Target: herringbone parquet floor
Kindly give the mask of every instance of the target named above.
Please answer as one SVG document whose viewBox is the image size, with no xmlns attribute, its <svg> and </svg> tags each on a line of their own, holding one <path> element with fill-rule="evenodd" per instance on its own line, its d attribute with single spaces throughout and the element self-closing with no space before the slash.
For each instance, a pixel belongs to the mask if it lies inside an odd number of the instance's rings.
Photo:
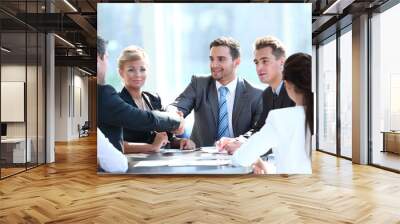
<svg viewBox="0 0 400 224">
<path fill-rule="evenodd" d="M 313 162 L 314 174 L 310 176 L 293 175 L 289 176 L 128 176 L 97 176 L 96 171 L 96 145 L 94 136 L 67 144 L 56 144 L 56 163 L 40 167 L 0 181 L 0 223 L 374 223 L 400 223 L 400 175 L 368 166 L 353 165 L 351 162 L 318 152 L 314 154 Z"/>
</svg>

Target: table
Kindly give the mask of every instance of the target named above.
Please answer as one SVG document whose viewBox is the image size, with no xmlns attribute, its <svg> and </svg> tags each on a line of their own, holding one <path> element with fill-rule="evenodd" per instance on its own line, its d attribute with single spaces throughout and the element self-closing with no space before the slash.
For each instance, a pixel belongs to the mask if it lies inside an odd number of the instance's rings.
<svg viewBox="0 0 400 224">
<path fill-rule="evenodd" d="M 400 131 L 384 131 L 380 133 L 383 133 L 383 148 L 382 152 L 390 152 L 398 154 L 400 154 Z"/>
<path fill-rule="evenodd" d="M 164 166 L 142 167 L 135 167 L 136 164 L 141 161 L 164 161 L 168 160 L 170 161 L 174 160 L 187 161 L 194 161 L 225 160 L 230 159 L 231 156 L 226 154 L 217 154 L 205 153 L 201 151 L 196 151 L 192 152 L 187 152 L 165 153 L 158 153 L 150 154 L 144 158 L 140 155 L 130 154 L 132 155 L 127 155 L 129 163 L 129 168 L 126 174 L 173 174 L 188 175 L 199 174 L 203 175 L 212 174 L 235 175 L 240 174 L 248 174 L 252 172 L 252 169 L 248 167 L 238 167 L 231 165 L 204 165 L 172 166 Z"/>
</svg>

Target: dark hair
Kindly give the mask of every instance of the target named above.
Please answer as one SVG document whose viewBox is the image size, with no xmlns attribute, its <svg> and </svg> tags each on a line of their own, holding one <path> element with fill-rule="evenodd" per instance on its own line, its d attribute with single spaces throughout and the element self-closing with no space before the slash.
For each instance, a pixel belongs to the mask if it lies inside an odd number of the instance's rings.
<svg viewBox="0 0 400 224">
<path fill-rule="evenodd" d="M 102 60 L 106 52 L 106 47 L 108 42 L 104 40 L 101 36 L 97 36 L 97 54 Z"/>
<path fill-rule="evenodd" d="M 270 47 L 272 50 L 272 54 L 276 57 L 274 58 L 278 59 L 282 57 L 285 57 L 286 53 L 285 47 L 281 42 L 280 40 L 274 37 L 270 36 L 265 36 L 267 37 L 263 37 L 257 38 L 254 44 L 254 50 L 259 50 L 263 48 Z"/>
<path fill-rule="evenodd" d="M 283 74 L 283 79 L 288 81 L 295 85 L 295 91 L 304 95 L 304 104 L 305 108 L 306 120 L 305 126 L 307 130 L 307 125 L 310 129 L 312 135 L 313 133 L 313 125 L 314 127 L 313 118 L 313 98 L 312 87 L 311 60 L 311 56 L 307 54 L 303 53 L 297 53 L 290 56 L 286 61 L 284 65 Z"/>
<path fill-rule="evenodd" d="M 229 48 L 232 59 L 234 60 L 240 57 L 240 47 L 239 42 L 230 37 L 221 37 L 216 39 L 210 43 L 210 49 L 213 47 L 224 46 Z"/>
</svg>

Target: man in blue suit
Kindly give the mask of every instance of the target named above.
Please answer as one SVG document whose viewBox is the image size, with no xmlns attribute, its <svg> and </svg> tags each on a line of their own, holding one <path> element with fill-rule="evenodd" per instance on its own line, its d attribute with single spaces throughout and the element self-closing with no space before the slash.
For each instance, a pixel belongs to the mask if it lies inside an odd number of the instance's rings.
<svg viewBox="0 0 400 224">
<path fill-rule="evenodd" d="M 211 42 L 210 47 L 210 65 L 211 75 L 207 76 L 193 76 L 191 82 L 179 96 L 171 105 L 169 109 L 182 111 L 185 117 L 194 109 L 194 124 L 191 139 L 195 142 L 197 146 L 211 146 L 222 137 L 237 137 L 249 131 L 254 123 L 258 120 L 262 111 L 261 96 L 262 91 L 254 87 L 244 79 L 237 77 L 236 71 L 240 63 L 240 50 L 239 43 L 232 38 L 226 37 L 221 37 Z"/>
</svg>

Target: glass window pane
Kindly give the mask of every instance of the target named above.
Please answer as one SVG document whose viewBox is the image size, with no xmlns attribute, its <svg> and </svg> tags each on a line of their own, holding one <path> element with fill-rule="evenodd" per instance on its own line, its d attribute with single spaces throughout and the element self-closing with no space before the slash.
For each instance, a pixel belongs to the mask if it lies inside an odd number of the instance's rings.
<svg viewBox="0 0 400 224">
<path fill-rule="evenodd" d="M 29 153 L 30 153 L 29 148 L 30 144 L 26 142 L 25 100 L 26 80 L 26 32 L 21 32 L 17 33 L 1 33 L 1 47 L 8 50 L 1 50 L 1 116 L 1 121 L 6 130 L 6 133 L 2 133 L 1 148 L 1 169 L 2 178 L 25 170 L 26 157 L 30 158 Z"/>
<path fill-rule="evenodd" d="M 336 153 L 336 41 L 335 39 L 323 45 L 318 48 L 319 53 L 318 70 L 318 111 L 319 115 L 318 128 L 318 146 L 320 150 L 326 151 L 332 153 Z"/>
<path fill-rule="evenodd" d="M 28 51 L 27 60 L 27 79 L 26 84 L 27 92 L 26 97 L 27 109 L 27 141 L 29 145 L 28 149 L 30 150 L 27 166 L 32 167 L 37 165 L 37 128 L 37 114 L 38 116 L 37 110 L 38 98 L 37 93 L 38 69 L 37 65 L 38 61 L 38 48 L 37 50 L 38 42 L 38 37 L 36 32 L 28 32 L 27 35 L 27 44 Z"/>
<path fill-rule="evenodd" d="M 340 88 L 340 117 L 341 125 L 340 123 L 341 131 L 341 155 L 347 157 L 352 158 L 352 32 L 350 31 L 340 36 Z"/>
<path fill-rule="evenodd" d="M 38 68 L 38 123 L 38 160 L 38 164 L 42 164 L 45 163 L 45 61 L 46 57 L 45 50 L 45 35 L 40 32 L 39 37 L 38 48 L 38 61 L 39 59 Z"/>
<path fill-rule="evenodd" d="M 400 49 L 398 42 L 400 38 L 400 33 L 393 27 L 398 27 L 398 21 L 400 21 L 400 4 L 399 4 L 382 13 L 374 15 L 372 19 L 372 74 L 371 81 L 372 95 L 371 99 L 372 141 L 372 163 L 393 169 L 400 170 L 400 107 L 399 103 L 400 89 L 400 64 L 397 56 Z"/>
</svg>

